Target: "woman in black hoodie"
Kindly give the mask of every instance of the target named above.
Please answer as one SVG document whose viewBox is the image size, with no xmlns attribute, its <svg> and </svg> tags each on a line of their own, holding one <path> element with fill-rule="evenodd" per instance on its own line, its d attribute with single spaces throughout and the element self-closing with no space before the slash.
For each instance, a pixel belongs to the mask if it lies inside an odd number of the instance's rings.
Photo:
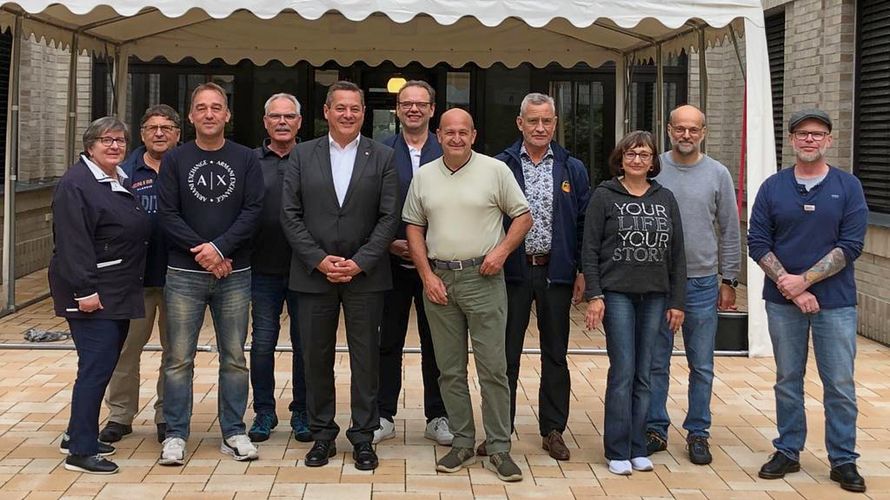
<svg viewBox="0 0 890 500">
<path fill-rule="evenodd" d="M 673 194 L 653 180 L 661 169 L 652 133 L 636 130 L 626 135 L 611 154 L 609 164 L 614 177 L 600 184 L 594 191 L 587 210 L 582 250 L 582 264 L 586 283 L 585 298 L 588 302 L 586 324 L 591 330 L 603 323 L 610 363 L 605 402 L 604 435 L 605 454 L 609 462 L 609 470 L 615 474 L 628 475 L 634 470 L 651 472 L 653 465 L 647 457 L 645 429 L 649 404 L 649 379 L 652 343 L 666 316 L 672 331 L 679 329 L 684 317 L 686 267 L 679 209 Z"/>
</svg>

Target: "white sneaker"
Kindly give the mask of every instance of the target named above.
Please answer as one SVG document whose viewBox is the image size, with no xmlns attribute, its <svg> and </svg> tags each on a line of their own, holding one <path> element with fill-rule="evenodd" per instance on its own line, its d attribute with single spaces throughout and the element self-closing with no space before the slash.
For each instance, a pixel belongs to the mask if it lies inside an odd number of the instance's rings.
<svg viewBox="0 0 890 500">
<path fill-rule="evenodd" d="M 165 438 L 163 442 L 163 448 L 158 463 L 161 465 L 183 465 L 186 443 L 183 439 L 176 437 Z"/>
<path fill-rule="evenodd" d="M 243 434 L 239 434 L 224 439 L 221 444 L 220 451 L 225 454 L 231 455 L 237 461 L 251 461 L 258 459 L 258 451 L 256 447 L 251 441 L 247 435 Z"/>
<path fill-rule="evenodd" d="M 652 461 L 646 457 L 635 457 L 630 460 L 633 470 L 638 471 L 652 471 L 654 468 Z"/>
<path fill-rule="evenodd" d="M 385 418 L 380 417 L 379 422 L 380 428 L 374 431 L 373 436 L 372 443 L 377 444 L 384 440 L 390 439 L 395 437 L 395 427 L 394 423 Z"/>
<path fill-rule="evenodd" d="M 608 466 L 609 471 L 614 474 L 619 475 L 632 475 L 632 465 L 630 461 L 626 460 L 610 460 Z"/>
<path fill-rule="evenodd" d="M 426 426 L 424 437 L 432 440 L 443 446 L 451 446 L 454 437 L 449 428 L 449 422 L 447 417 L 438 417 L 431 420 Z"/>
</svg>

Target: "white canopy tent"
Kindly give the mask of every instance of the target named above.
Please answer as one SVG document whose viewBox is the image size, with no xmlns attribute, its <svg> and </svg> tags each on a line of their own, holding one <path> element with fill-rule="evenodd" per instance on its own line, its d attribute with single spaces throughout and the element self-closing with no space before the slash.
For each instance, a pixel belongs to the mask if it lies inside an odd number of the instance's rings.
<svg viewBox="0 0 890 500">
<path fill-rule="evenodd" d="M 763 179 L 776 170 L 768 59 L 761 0 L 670 1 L 552 0 L 547 2 L 520 0 L 269 0 L 247 7 L 234 0 L 119 0 L 111 7 L 98 0 L 66 0 L 62 5 L 44 0 L 21 0 L 0 6 L 0 27 L 14 29 L 7 148 L 4 235 L 4 267 L 8 293 L 14 293 L 12 244 L 18 123 L 18 45 L 30 36 L 72 50 L 71 73 L 76 72 L 75 56 L 85 51 L 115 56 L 115 106 L 121 116 L 126 104 L 127 57 L 132 55 L 147 61 L 160 55 L 173 62 L 189 56 L 202 63 L 218 57 L 231 64 L 246 59 L 260 65 L 275 59 L 289 66 L 301 60 L 318 66 L 331 60 L 345 66 L 361 60 L 373 66 L 387 60 L 399 66 L 415 61 L 429 67 L 443 61 L 456 67 L 470 62 L 486 67 L 498 62 L 512 68 L 524 62 L 539 67 L 555 62 L 568 68 L 582 61 L 593 67 L 612 60 L 616 65 L 616 135 L 625 132 L 625 95 L 628 66 L 635 61 L 654 59 L 658 65 L 657 89 L 662 89 L 662 59 L 683 49 L 700 51 L 702 94 L 706 95 L 705 48 L 721 42 L 726 36 L 744 32 L 746 41 L 747 194 L 751 201 Z M 749 355 L 771 355 L 763 305 L 759 295 L 764 276 L 756 265 L 748 261 Z M 75 141 L 72 73 L 67 132 L 70 147 Z M 664 99 L 656 93 L 656 128 L 663 131 Z"/>
</svg>

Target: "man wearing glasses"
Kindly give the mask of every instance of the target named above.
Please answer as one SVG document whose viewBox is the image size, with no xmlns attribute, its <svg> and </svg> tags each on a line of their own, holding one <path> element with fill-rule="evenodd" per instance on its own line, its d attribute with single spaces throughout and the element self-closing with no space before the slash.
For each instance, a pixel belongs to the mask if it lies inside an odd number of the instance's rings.
<svg viewBox="0 0 890 500">
<path fill-rule="evenodd" d="M 868 211 L 861 183 L 855 176 L 827 164 L 825 153 L 832 143 L 832 120 L 823 110 L 809 109 L 795 112 L 789 120 L 789 137 L 796 155 L 795 165 L 772 175 L 759 188 L 751 214 L 748 238 L 749 255 L 766 272 L 763 289 L 769 329 L 776 365 L 776 419 L 779 436 L 772 441 L 776 451 L 758 473 L 762 479 L 778 479 L 801 469 L 800 452 L 804 447 L 807 431 L 804 401 L 804 377 L 807 362 L 810 329 L 817 368 L 823 387 L 826 447 L 831 468 L 830 479 L 839 483 L 844 490 L 866 492 L 865 480 L 857 472 L 856 432 L 857 408 L 854 379 L 857 329 L 856 288 L 853 264 L 863 250 Z"/>
<path fill-rule="evenodd" d="M 306 406 L 306 389 L 301 344 L 297 320 L 296 293 L 288 291 L 291 251 L 280 222 L 282 184 L 289 162 L 291 150 L 295 147 L 301 123 L 301 105 L 292 94 L 280 93 L 272 96 L 265 102 L 263 123 L 269 137 L 255 151 L 262 169 L 265 186 L 263 209 L 253 243 L 253 253 L 251 259 L 251 313 L 253 326 L 250 357 L 250 376 L 253 393 L 253 408 L 256 414 L 248 435 L 253 443 L 266 441 L 278 423 L 275 398 L 275 348 L 278 342 L 282 309 L 286 302 L 290 319 L 290 339 L 293 349 L 292 374 L 291 426 L 296 440 L 304 442 L 311 441 Z"/>
<path fill-rule="evenodd" d="M 689 367 L 688 410 L 683 426 L 686 432 L 687 450 L 690 461 L 698 465 L 709 464 L 712 460 L 708 442 L 711 419 L 710 405 L 714 372 L 714 348 L 719 309 L 734 309 L 741 261 L 739 219 L 731 175 L 726 167 L 701 151 L 701 144 L 706 134 L 705 116 L 697 107 L 685 105 L 671 111 L 668 128 L 672 149 L 660 155 L 662 170 L 655 180 L 673 192 L 679 206 L 683 226 L 687 271 L 685 320 L 682 327 L 685 353 Z M 647 451 L 651 453 L 666 450 L 670 420 L 666 407 L 668 393 L 670 362 L 675 337 L 665 321 L 652 349 L 651 394 L 647 431 Z"/>
<path fill-rule="evenodd" d="M 402 379 L 402 353 L 407 333 L 412 301 L 414 305 L 421 349 L 421 364 L 426 425 L 424 436 L 442 445 L 450 446 L 453 439 L 438 382 L 439 374 L 423 302 L 423 284 L 417 271 L 410 258 L 406 236 L 406 223 L 400 222 L 395 239 L 389 247 L 393 285 L 392 290 L 386 292 L 380 334 L 380 366 L 378 404 L 380 416 L 380 428 L 374 432 L 374 444 L 396 436 L 394 418 L 396 414 Z M 381 141 L 394 149 L 394 157 L 400 183 L 400 206 L 404 201 L 415 173 L 421 166 L 442 156 L 442 149 L 435 135 L 430 133 L 429 124 L 435 110 L 435 91 L 427 82 L 416 80 L 405 82 L 399 92 L 396 113 L 401 125 L 401 132 Z"/>
<path fill-rule="evenodd" d="M 128 177 L 127 186 L 141 203 L 151 222 L 151 235 L 148 243 L 145 270 L 143 280 L 145 318 L 133 320 L 105 396 L 105 403 L 109 410 L 108 422 L 99 434 L 100 441 L 111 443 L 121 440 L 123 436 L 132 433 L 132 422 L 139 408 L 140 362 L 141 351 L 150 337 L 157 317 L 161 345 L 166 347 L 166 310 L 163 299 L 167 262 L 166 239 L 158 217 L 157 181 L 162 157 L 179 142 L 181 121 L 180 116 L 169 105 L 161 104 L 147 108 L 141 120 L 141 137 L 143 145 L 138 148 L 120 165 Z M 163 415 L 164 373 L 160 371 L 156 388 L 157 396 L 154 406 L 154 418 L 159 442 L 163 441 L 166 428 Z"/>
</svg>

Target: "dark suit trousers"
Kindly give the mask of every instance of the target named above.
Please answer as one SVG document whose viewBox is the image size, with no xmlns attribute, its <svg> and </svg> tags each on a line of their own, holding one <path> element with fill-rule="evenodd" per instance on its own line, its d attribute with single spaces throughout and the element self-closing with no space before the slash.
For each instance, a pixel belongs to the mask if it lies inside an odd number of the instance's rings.
<svg viewBox="0 0 890 500">
<path fill-rule="evenodd" d="M 340 429 L 335 422 L 336 402 L 334 375 L 335 350 L 341 303 L 344 311 L 351 375 L 351 426 L 345 434 L 351 443 L 370 442 L 379 424 L 377 405 L 379 352 L 379 327 L 383 303 L 384 292 L 356 292 L 343 285 L 338 285 L 328 291 L 321 293 L 298 293 L 298 315 L 303 351 L 309 426 L 314 440 L 334 440 Z"/>
<path fill-rule="evenodd" d="M 508 307 L 506 334 L 507 373 L 511 398 L 511 425 L 515 420 L 517 383 L 524 340 L 530 317 L 531 303 L 535 302 L 541 350 L 541 379 L 539 391 L 539 430 L 543 437 L 553 430 L 563 433 L 568 420 L 570 389 L 570 376 L 566 359 L 570 326 L 569 311 L 571 305 L 572 285 L 548 284 L 547 279 L 548 266 L 531 266 L 531 278 L 521 283 L 507 283 Z"/>
<path fill-rule="evenodd" d="M 412 302 L 415 306 L 421 350 L 421 364 L 424 395 L 424 409 L 427 422 L 435 418 L 446 416 L 446 412 L 438 383 L 439 372 L 436 362 L 429 326 L 424 309 L 423 296 L 423 284 L 416 270 L 403 268 L 394 258 L 391 263 L 393 282 L 393 288 L 386 292 L 380 334 L 380 373 L 378 403 L 380 416 L 392 421 L 397 412 L 398 400 L 402 386 L 402 361 Z"/>
</svg>

